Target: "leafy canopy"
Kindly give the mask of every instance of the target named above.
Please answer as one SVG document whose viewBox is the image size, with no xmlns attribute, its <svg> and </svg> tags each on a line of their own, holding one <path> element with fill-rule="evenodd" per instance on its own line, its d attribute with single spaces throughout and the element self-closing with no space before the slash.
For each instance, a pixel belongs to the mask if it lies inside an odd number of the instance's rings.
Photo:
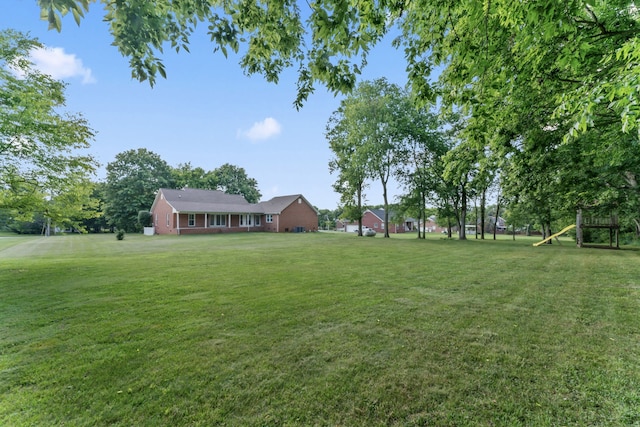
<svg viewBox="0 0 640 427">
<path fill-rule="evenodd" d="M 144 148 L 130 150 L 117 154 L 115 160 L 106 165 L 107 173 L 105 193 L 105 215 L 111 225 L 128 232 L 139 231 L 138 212 L 142 210 L 149 210 L 154 200 L 156 192 L 161 188 L 169 188 L 173 187 L 171 168 L 159 155 Z"/>
<path fill-rule="evenodd" d="M 87 176 L 93 172 L 97 164 L 91 156 L 82 154 L 82 150 L 88 148 L 94 132 L 81 115 L 65 113 L 63 109 L 65 102 L 65 84 L 35 70 L 28 59 L 30 50 L 43 47 L 38 41 L 16 31 L 4 30 L 0 32 L 0 207 L 9 209 L 26 218 L 37 211 L 41 211 L 44 197 L 50 198 L 67 193 L 78 185 L 78 192 L 82 192 Z"/>
<path fill-rule="evenodd" d="M 435 67 L 444 67 L 440 82 L 447 88 L 442 94 L 449 105 L 463 105 L 469 109 L 487 107 L 485 114 L 497 114 L 492 103 L 506 101 L 515 90 L 534 91 L 541 85 L 556 86 L 551 102 L 555 116 L 571 118 L 573 133 L 583 132 L 604 115 L 616 120 L 623 131 L 637 130 L 640 117 L 637 97 L 640 74 L 639 10 L 631 0 L 542 0 L 531 2 L 459 0 L 399 1 L 318 0 L 304 3 L 293 0 L 156 0 L 101 1 L 115 45 L 129 60 L 134 77 L 154 83 L 157 75 L 165 76 L 166 72 L 160 56 L 165 48 L 188 51 L 190 40 L 197 25 L 203 23 L 216 50 L 242 52 L 241 66 L 247 74 L 259 73 L 274 83 L 285 68 L 298 67 L 298 96 L 294 104 L 299 107 L 314 89 L 314 84 L 320 82 L 336 93 L 351 90 L 371 48 L 396 24 L 403 33 L 394 43 L 404 49 L 408 75 L 414 90 L 425 100 L 435 96 L 428 77 Z M 61 29 L 61 16 L 71 12 L 78 22 L 89 7 L 90 0 L 38 0 L 50 28 Z"/>
</svg>

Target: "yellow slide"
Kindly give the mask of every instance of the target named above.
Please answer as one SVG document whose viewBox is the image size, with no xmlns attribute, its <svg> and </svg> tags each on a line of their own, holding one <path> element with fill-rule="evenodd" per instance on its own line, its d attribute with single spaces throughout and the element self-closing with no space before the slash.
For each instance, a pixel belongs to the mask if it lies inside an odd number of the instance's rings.
<svg viewBox="0 0 640 427">
<path fill-rule="evenodd" d="M 539 242 L 533 244 L 533 246 L 537 247 L 554 238 L 563 234 L 572 229 L 576 227 L 576 226 L 577 225 L 573 224 L 566 227 L 559 232 L 552 235 Z"/>
</svg>

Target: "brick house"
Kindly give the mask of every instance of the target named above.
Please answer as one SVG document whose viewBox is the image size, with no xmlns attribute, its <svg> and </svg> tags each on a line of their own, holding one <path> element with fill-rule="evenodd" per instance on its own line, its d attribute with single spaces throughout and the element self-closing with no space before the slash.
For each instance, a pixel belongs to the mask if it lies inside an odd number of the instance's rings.
<svg viewBox="0 0 640 427">
<path fill-rule="evenodd" d="M 418 225 L 419 229 L 423 230 L 427 233 L 447 233 L 447 227 L 443 227 L 437 224 L 437 220 L 435 216 L 429 216 L 424 224 L 424 229 L 421 221 Z"/>
<path fill-rule="evenodd" d="M 291 232 L 318 231 L 318 212 L 301 194 L 277 197 L 255 204 L 248 203 L 242 195 L 234 195 L 215 190 L 185 189 L 160 189 L 157 193 L 150 211 L 152 215 L 155 234 L 204 234 L 238 232 Z"/>
<path fill-rule="evenodd" d="M 367 209 L 364 213 L 362 220 L 362 225 L 374 230 L 378 233 L 384 233 L 384 209 Z M 389 233 L 402 233 L 412 231 L 414 228 L 415 220 L 411 218 L 405 218 L 403 223 L 397 224 L 393 222 L 394 212 L 389 210 Z"/>
<path fill-rule="evenodd" d="M 367 209 L 364 213 L 362 219 L 362 224 L 363 228 L 367 228 L 375 230 L 378 233 L 384 233 L 384 209 Z M 389 211 L 389 233 L 402 233 L 412 231 L 415 227 L 416 223 L 415 219 L 410 218 L 406 218 L 402 224 L 394 224 L 392 220 L 394 212 Z M 336 230 L 347 231 L 357 231 L 358 223 L 344 220 L 340 220 L 336 222 Z"/>
</svg>

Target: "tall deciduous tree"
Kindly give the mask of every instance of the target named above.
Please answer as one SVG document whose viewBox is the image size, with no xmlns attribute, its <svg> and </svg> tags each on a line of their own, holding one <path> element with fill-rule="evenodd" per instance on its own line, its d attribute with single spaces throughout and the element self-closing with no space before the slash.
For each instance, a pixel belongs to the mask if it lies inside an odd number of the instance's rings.
<svg viewBox="0 0 640 427">
<path fill-rule="evenodd" d="M 70 229 L 75 231 L 86 232 L 84 222 L 96 218 L 100 215 L 99 208 L 99 200 L 93 197 L 95 184 L 82 174 L 73 177 L 69 177 L 61 188 L 51 191 L 46 199 L 43 210 L 44 214 L 50 227 L 48 227 L 47 234 L 51 233 L 51 227 L 55 227 L 63 229 Z"/>
<path fill-rule="evenodd" d="M 454 208 L 458 230 L 460 240 L 466 240 L 466 218 L 468 210 L 468 203 L 472 190 L 472 184 L 474 176 L 476 172 L 477 156 L 477 150 L 468 143 L 468 141 L 464 141 L 453 148 L 446 154 L 444 159 L 445 163 L 444 177 L 446 182 L 452 183 L 451 188 L 452 204 Z"/>
<path fill-rule="evenodd" d="M 347 200 L 361 193 L 365 179 L 376 179 L 381 183 L 383 196 L 385 216 L 385 237 L 389 237 L 389 204 L 387 190 L 388 183 L 391 177 L 399 175 L 400 168 L 407 156 L 408 149 L 405 144 L 404 127 L 404 118 L 411 107 L 407 101 L 407 94 L 397 86 L 389 83 L 384 79 L 361 83 L 352 94 L 342 101 L 340 109 L 336 111 L 332 117 L 327 135 L 335 157 L 329 165 L 332 170 L 340 169 L 340 179 L 336 188 L 342 190 L 342 194 L 347 196 Z M 345 181 L 351 185 L 345 186 Z"/>
<path fill-rule="evenodd" d="M 44 195 L 61 192 L 78 182 L 78 176 L 84 179 L 95 170 L 96 163 L 90 156 L 81 154 L 88 146 L 93 134 L 84 117 L 62 112 L 65 102 L 65 84 L 35 70 L 28 59 L 30 50 L 41 47 L 39 42 L 15 31 L 5 30 L 0 32 L 0 207 L 8 208 L 22 213 L 24 220 L 31 213 L 38 212 Z"/>
<path fill-rule="evenodd" d="M 170 166 L 158 155 L 144 148 L 135 150 L 130 150 L 117 154 L 115 160 L 107 165 L 107 172 L 105 194 L 105 214 L 110 224 L 122 230 L 129 232 L 139 231 L 140 226 L 136 223 L 139 210 L 150 210 L 156 193 L 161 188 L 171 188 L 173 184 Z"/>
<path fill-rule="evenodd" d="M 409 97 L 403 113 L 398 129 L 397 138 L 404 143 L 407 154 L 406 160 L 398 170 L 398 178 L 405 188 L 406 194 L 402 196 L 402 207 L 418 218 L 418 222 L 423 224 L 423 229 L 418 231 L 418 238 L 425 238 L 427 213 L 426 208 L 428 202 L 435 197 L 441 177 L 442 169 L 438 165 L 441 161 L 441 157 L 446 153 L 448 146 L 440 121 L 436 115 L 423 107 L 415 108 L 409 103 Z"/>
<path fill-rule="evenodd" d="M 82 223 L 83 228 L 89 232 L 98 233 L 110 227 L 104 214 L 106 183 L 103 181 L 93 183 L 92 187 L 93 189 L 90 198 L 92 200 L 92 204 L 95 208 L 95 216 L 90 217 L 83 220 Z"/>
<path fill-rule="evenodd" d="M 216 189 L 217 185 L 215 176 L 212 172 L 208 172 L 200 167 L 194 167 L 189 163 L 180 164 L 176 167 L 172 169 L 172 178 L 176 188 L 182 188 L 186 187 L 200 189 Z"/>
<path fill-rule="evenodd" d="M 356 123 L 348 118 L 351 113 L 348 100 L 344 100 L 339 107 L 330 117 L 326 129 L 325 135 L 329 143 L 333 156 L 329 162 L 329 169 L 331 173 L 338 173 L 337 179 L 333 186 L 334 190 L 340 195 L 340 199 L 344 208 L 343 215 L 349 219 L 358 221 L 358 235 L 362 237 L 362 218 L 364 211 L 363 202 L 364 204 L 367 175 L 366 163 L 367 159 L 362 147 L 363 141 Z"/>
<path fill-rule="evenodd" d="M 54 234 L 56 230 L 72 230 L 76 232 L 87 232 L 85 222 L 99 217 L 99 200 L 92 196 L 95 185 L 83 172 L 73 176 L 67 177 L 58 188 L 48 188 L 45 192 L 35 189 L 31 186 L 25 186 L 26 194 L 19 192 L 8 192 L 0 193 L 0 205 L 5 207 L 0 209 L 8 216 L 7 227 L 12 230 L 22 233 L 37 233 L 47 236 Z"/>
<path fill-rule="evenodd" d="M 256 179 L 248 177 L 244 168 L 226 163 L 212 171 L 213 181 L 218 189 L 226 193 L 242 195 L 249 203 L 256 203 L 260 201 L 261 194 L 258 189 L 258 184 Z"/>
<path fill-rule="evenodd" d="M 369 177 L 379 181 L 382 188 L 384 208 L 384 237 L 389 238 L 389 213 L 388 184 L 391 176 L 397 176 L 408 155 L 408 147 L 404 144 L 403 131 L 403 119 L 411 107 L 406 101 L 408 96 L 397 85 L 389 83 L 386 79 L 382 78 L 371 82 L 366 81 L 359 84 L 353 94 L 354 99 L 353 108 L 353 118 L 357 121 L 361 136 L 364 140 L 364 148 L 367 159 L 366 165 Z"/>
<path fill-rule="evenodd" d="M 245 199 L 251 203 L 256 203 L 261 199 L 261 194 L 258 189 L 258 185 L 257 180 L 248 176 L 244 168 L 226 163 L 212 171 L 206 171 L 200 167 L 194 167 L 189 163 L 184 163 L 172 169 L 172 177 L 174 185 L 178 188 L 188 187 L 193 188 L 219 190 L 231 194 L 235 194 L 242 195 Z"/>
</svg>

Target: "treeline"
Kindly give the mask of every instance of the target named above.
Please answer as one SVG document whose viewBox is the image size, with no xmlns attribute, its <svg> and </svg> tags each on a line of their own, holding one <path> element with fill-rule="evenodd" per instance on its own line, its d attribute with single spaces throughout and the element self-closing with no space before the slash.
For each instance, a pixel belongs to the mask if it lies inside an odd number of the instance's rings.
<svg viewBox="0 0 640 427">
<path fill-rule="evenodd" d="M 459 239 L 465 239 L 465 225 L 477 225 L 483 239 L 491 217 L 502 217 L 512 232 L 537 230 L 545 237 L 576 221 L 576 212 L 581 209 L 585 215 L 604 218 L 616 215 L 622 232 L 634 239 L 640 238 L 640 155 L 638 133 L 625 132 L 616 121 L 600 121 L 597 126 L 571 134 L 569 118 L 550 117 L 545 106 L 550 99 L 534 93 L 529 94 L 530 107 L 519 116 L 514 111 L 508 122 L 496 123 L 473 110 L 438 110 L 419 104 L 410 88 L 401 88 L 382 79 L 360 83 L 328 120 L 326 136 L 333 154 L 328 166 L 337 178 L 333 187 L 341 196 L 344 219 L 360 220 L 367 207 L 367 195 L 373 184 L 382 190 L 387 238 L 391 211 L 395 214 L 394 223 L 404 216 L 416 218 L 423 224 L 433 208 L 441 226 L 457 230 Z M 394 201 L 387 200 L 388 182 L 397 182 L 405 191 Z M 487 205 L 493 205 L 490 213 Z"/>
<path fill-rule="evenodd" d="M 69 189 L 64 194 L 48 195 L 42 192 L 40 200 L 34 195 L 30 212 L 21 213 L 9 207 L 0 208 L 0 228 L 22 234 L 45 234 L 57 231 L 78 232 L 99 232 L 121 230 L 128 232 L 137 232 L 142 230 L 145 220 L 141 212 L 148 212 L 159 188 L 193 188 L 219 190 L 231 194 L 240 194 L 251 203 L 257 203 L 261 197 L 256 180 L 248 176 L 243 168 L 228 163 L 210 171 L 185 163 L 172 167 L 157 154 L 144 148 L 120 152 L 114 160 L 106 165 L 107 175 L 105 180 L 97 182 L 85 180 Z M 64 196 L 68 193 L 77 195 L 73 201 Z"/>
</svg>

